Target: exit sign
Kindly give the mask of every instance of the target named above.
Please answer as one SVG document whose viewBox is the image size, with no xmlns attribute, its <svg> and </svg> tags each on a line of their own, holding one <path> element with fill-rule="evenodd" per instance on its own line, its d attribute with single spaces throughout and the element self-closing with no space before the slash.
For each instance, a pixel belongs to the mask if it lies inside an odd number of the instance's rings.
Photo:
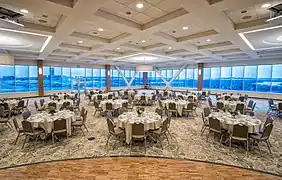
<svg viewBox="0 0 282 180">
<path fill-rule="evenodd" d="M 78 68 L 80 68 L 80 65 L 75 66 Z"/>
</svg>

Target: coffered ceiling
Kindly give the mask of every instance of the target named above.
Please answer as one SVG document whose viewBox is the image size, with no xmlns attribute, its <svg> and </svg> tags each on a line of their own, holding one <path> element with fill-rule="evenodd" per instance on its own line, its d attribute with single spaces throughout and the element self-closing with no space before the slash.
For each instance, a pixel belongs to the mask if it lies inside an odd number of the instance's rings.
<svg viewBox="0 0 282 180">
<path fill-rule="evenodd" d="M 92 64 L 105 64 L 118 65 L 126 67 L 134 67 L 145 62 L 160 67 L 179 67 L 184 64 L 207 63 L 242 60 L 253 61 L 260 59 L 282 58 L 282 34 L 281 27 L 282 21 L 266 22 L 270 15 L 268 8 L 280 4 L 282 0 L 35 0 L 0 0 L 0 6 L 22 14 L 18 21 L 26 26 L 22 27 L 0 21 L 0 27 L 5 30 L 0 30 L 0 48 L 13 55 L 19 60 L 24 59 L 34 60 L 39 59 L 53 61 Z M 45 36 L 28 35 L 15 31 L 4 31 L 10 29 L 36 33 Z M 6 37 L 12 37 L 17 40 L 8 41 Z M 21 9 L 25 9 L 29 12 L 24 14 Z M 141 3 L 143 8 L 137 8 Z M 262 7 L 268 3 L 269 7 Z M 48 37 L 52 37 L 49 42 Z"/>
</svg>

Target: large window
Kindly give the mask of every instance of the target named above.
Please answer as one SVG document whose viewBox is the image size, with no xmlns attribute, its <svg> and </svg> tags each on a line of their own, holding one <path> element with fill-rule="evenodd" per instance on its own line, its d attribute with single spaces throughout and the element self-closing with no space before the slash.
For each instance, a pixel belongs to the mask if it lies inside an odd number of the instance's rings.
<svg viewBox="0 0 282 180">
<path fill-rule="evenodd" d="M 50 67 L 48 67 L 44 66 L 43 69 L 43 79 L 44 91 L 48 91 L 51 90 L 51 78 Z"/>
<path fill-rule="evenodd" d="M 93 70 L 90 68 L 86 68 L 86 88 L 91 88 L 89 89 L 93 88 Z"/>
<path fill-rule="evenodd" d="M 15 67 L 15 92 L 28 92 L 29 90 L 29 66 L 25 66 L 17 65 Z"/>
<path fill-rule="evenodd" d="M 37 66 L 29 66 L 29 91 L 32 92 L 37 92 L 38 90 L 38 70 Z"/>
<path fill-rule="evenodd" d="M 62 88 L 62 67 L 52 67 L 50 68 L 51 74 L 51 89 L 54 90 L 61 90 Z"/>
<path fill-rule="evenodd" d="M 196 69 L 198 68 L 194 69 L 194 73 L 193 82 L 193 88 L 198 88 L 198 69 Z"/>
<path fill-rule="evenodd" d="M 193 88 L 193 84 L 194 74 L 194 69 L 187 69 L 186 78 L 186 87 L 191 88 Z"/>
<path fill-rule="evenodd" d="M 243 83 L 244 71 L 244 67 L 242 66 L 236 66 L 232 67 L 232 82 L 231 80 L 232 85 L 231 89 L 234 90 L 243 90 Z"/>
<path fill-rule="evenodd" d="M 270 65 L 259 65 L 258 68 L 257 84 L 257 91 L 260 92 L 270 92 L 271 82 L 272 66 Z"/>
<path fill-rule="evenodd" d="M 221 70 L 221 76 L 220 89 L 230 90 L 231 88 L 231 67 L 222 67 Z"/>
<path fill-rule="evenodd" d="M 218 67 L 212 67 L 211 69 L 211 73 L 210 88 L 213 89 L 219 89 L 220 87 L 220 68 Z"/>
<path fill-rule="evenodd" d="M 210 84 L 211 70 L 210 68 L 204 68 L 203 71 L 203 88 L 205 88 L 209 89 L 210 88 Z"/>
<path fill-rule="evenodd" d="M 64 90 L 71 89 L 71 72 L 70 68 L 64 67 L 62 69 L 62 89 Z"/>
<path fill-rule="evenodd" d="M 256 91 L 256 87 L 257 75 L 257 66 L 245 66 L 244 77 L 244 85 L 243 90 L 246 91 Z"/>
<path fill-rule="evenodd" d="M 80 90 L 83 90 L 84 88 L 84 84 L 85 72 L 85 68 L 71 68 L 71 75 L 73 79 L 73 88 L 74 90 L 78 90 L 78 81 L 80 84 Z"/>
<path fill-rule="evenodd" d="M 273 65 L 272 74 L 272 89 L 271 87 L 272 92 L 277 93 L 282 93 L 282 64 L 280 65 Z"/>
<path fill-rule="evenodd" d="M 15 92 L 15 77 L 14 66 L 12 66 L 0 65 L 0 87 L 1 93 Z"/>
</svg>

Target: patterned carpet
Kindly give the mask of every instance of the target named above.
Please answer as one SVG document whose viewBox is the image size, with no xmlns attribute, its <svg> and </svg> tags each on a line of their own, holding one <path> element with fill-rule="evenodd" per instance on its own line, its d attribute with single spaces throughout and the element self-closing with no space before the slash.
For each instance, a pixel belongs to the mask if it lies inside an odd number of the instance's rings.
<svg viewBox="0 0 282 180">
<path fill-rule="evenodd" d="M 202 126 L 202 122 L 200 114 L 202 111 L 202 107 L 197 109 L 198 116 L 194 117 L 177 118 L 173 118 L 171 124 L 171 130 L 172 136 L 168 145 L 165 137 L 162 138 L 163 151 L 159 144 L 152 141 L 147 144 L 147 151 L 144 155 L 144 145 L 136 143 L 132 148 L 131 155 L 163 156 L 165 157 L 195 159 L 232 165 L 259 170 L 270 172 L 277 174 L 282 175 L 282 120 L 275 116 L 274 128 L 270 140 L 271 144 L 272 154 L 269 153 L 265 144 L 260 146 L 263 154 L 262 158 L 256 148 L 251 147 L 251 151 L 247 154 L 242 145 L 238 144 L 234 144 L 231 150 L 228 146 L 219 144 L 218 138 L 213 142 L 212 136 L 207 143 L 206 138 L 207 130 L 202 137 L 200 131 Z M 17 135 L 15 131 L 12 131 L 5 126 L 1 125 L 0 131 L 4 134 L 0 136 L 1 149 L 0 147 L 0 167 L 7 167 L 15 165 L 45 161 L 66 159 L 97 156 L 126 155 L 130 155 L 130 147 L 122 142 L 117 143 L 115 150 L 112 150 L 115 138 L 110 139 L 108 147 L 105 147 L 108 133 L 106 121 L 104 117 L 93 117 L 94 107 L 87 104 L 89 100 L 83 99 L 81 106 L 85 106 L 88 111 L 87 126 L 89 130 L 84 137 L 80 131 L 76 131 L 71 137 L 62 139 L 53 145 L 51 141 L 39 141 L 34 151 L 33 146 L 33 142 L 28 142 L 24 150 L 22 149 L 23 137 L 20 137 L 16 146 L 12 144 Z M 266 117 L 267 102 L 263 100 L 255 100 L 257 103 L 256 116 L 264 122 Z M 34 113 L 36 113 L 34 108 L 33 101 L 39 99 L 31 99 L 29 109 Z M 146 111 L 154 111 L 155 107 L 146 107 Z M 95 137 L 95 140 L 90 141 L 87 137 Z M 17 116 L 19 122 L 22 116 Z"/>
</svg>

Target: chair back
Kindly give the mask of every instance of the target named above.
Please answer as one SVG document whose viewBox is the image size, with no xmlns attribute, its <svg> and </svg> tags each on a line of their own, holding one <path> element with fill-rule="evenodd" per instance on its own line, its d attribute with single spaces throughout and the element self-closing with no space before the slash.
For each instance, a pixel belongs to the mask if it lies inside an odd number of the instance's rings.
<svg viewBox="0 0 282 180">
<path fill-rule="evenodd" d="M 211 99 L 212 98 L 208 98 L 209 107 L 212 108 L 213 106 Z"/>
<path fill-rule="evenodd" d="M 87 119 L 87 116 L 88 112 L 89 111 L 85 110 L 83 116 L 82 117 L 82 121 L 84 125 Z"/>
<path fill-rule="evenodd" d="M 27 99 L 25 107 L 28 107 L 29 101 L 29 99 Z"/>
<path fill-rule="evenodd" d="M 247 140 L 248 138 L 248 126 L 240 124 L 237 124 L 233 126 L 232 138 L 233 137 Z"/>
<path fill-rule="evenodd" d="M 168 116 L 163 122 L 161 129 L 161 133 L 167 132 L 168 131 L 169 123 Z"/>
<path fill-rule="evenodd" d="M 244 100 L 247 101 L 248 97 L 248 95 L 246 93 L 244 96 Z"/>
<path fill-rule="evenodd" d="M 187 108 L 188 110 L 192 110 L 194 106 L 194 103 L 188 103 Z"/>
<path fill-rule="evenodd" d="M 14 126 L 17 131 L 19 131 L 19 129 L 20 129 L 16 118 L 14 116 L 12 119 Z"/>
<path fill-rule="evenodd" d="M 210 114 L 211 113 L 210 108 L 206 107 L 203 109 L 203 113 L 204 117 L 208 117 Z"/>
<path fill-rule="evenodd" d="M 106 110 L 113 110 L 113 106 L 112 103 L 107 102 L 106 105 Z"/>
<path fill-rule="evenodd" d="M 128 102 L 123 102 L 122 104 L 122 108 L 124 108 L 128 109 Z"/>
<path fill-rule="evenodd" d="M 85 112 L 85 110 L 86 110 L 84 106 L 83 106 L 80 111 L 80 116 L 82 117 Z"/>
<path fill-rule="evenodd" d="M 113 95 L 111 94 L 109 94 L 108 97 L 108 99 L 113 99 Z"/>
<path fill-rule="evenodd" d="M 162 110 L 163 109 L 163 105 L 161 101 L 159 100 L 158 99 L 159 106 Z"/>
<path fill-rule="evenodd" d="M 155 113 L 156 113 L 162 117 L 162 113 L 163 113 L 162 109 L 158 108 L 155 109 Z"/>
<path fill-rule="evenodd" d="M 128 96 L 128 91 L 124 91 L 124 96 Z"/>
<path fill-rule="evenodd" d="M 222 102 L 217 102 L 216 107 L 217 109 L 222 110 L 223 110 L 224 106 L 224 103 Z"/>
<path fill-rule="evenodd" d="M 172 110 L 176 110 L 176 104 L 172 102 L 169 103 L 169 108 L 167 109 Z"/>
<path fill-rule="evenodd" d="M 256 106 L 256 103 L 254 103 L 252 107 L 252 112 L 253 112 Z"/>
<path fill-rule="evenodd" d="M 252 101 L 251 99 L 248 103 L 247 107 L 250 108 L 252 108 L 254 103 L 253 99 Z"/>
<path fill-rule="evenodd" d="M 24 107 L 24 100 L 20 100 L 18 103 L 17 107 Z"/>
<path fill-rule="evenodd" d="M 26 120 L 31 116 L 31 112 L 28 110 L 26 111 L 24 111 L 22 115 L 23 115 L 23 119 Z"/>
<path fill-rule="evenodd" d="M 94 105 L 95 109 L 99 108 L 99 103 L 96 101 L 94 101 Z"/>
<path fill-rule="evenodd" d="M 48 108 L 53 107 L 56 109 L 57 108 L 57 104 L 55 102 L 52 102 L 48 103 Z"/>
<path fill-rule="evenodd" d="M 40 101 L 40 105 L 41 107 L 44 106 L 45 100 L 43 99 L 38 100 Z"/>
<path fill-rule="evenodd" d="M 97 100 L 101 101 L 103 98 L 101 94 L 97 95 Z"/>
<path fill-rule="evenodd" d="M 122 114 L 129 111 L 128 110 L 128 109 L 124 107 L 121 108 L 119 113 Z"/>
<path fill-rule="evenodd" d="M 0 106 L 0 117 L 4 117 L 5 116 L 4 111 L 4 107 L 2 106 Z"/>
<path fill-rule="evenodd" d="M 108 112 L 106 113 L 107 117 L 108 118 L 113 121 L 113 116 L 111 112 Z"/>
<path fill-rule="evenodd" d="M 66 109 L 70 111 L 74 111 L 74 108 L 72 106 L 68 106 Z"/>
<path fill-rule="evenodd" d="M 53 131 L 57 132 L 56 131 L 66 130 L 67 126 L 66 128 L 66 119 L 58 119 L 54 121 L 53 127 Z"/>
<path fill-rule="evenodd" d="M 22 125 L 24 133 L 34 133 L 34 128 L 33 128 L 31 123 L 28 121 L 22 121 Z"/>
<path fill-rule="evenodd" d="M 229 100 L 231 97 L 227 95 L 225 97 L 224 95 L 224 100 Z"/>
<path fill-rule="evenodd" d="M 273 124 L 271 123 L 270 123 L 266 125 L 261 136 L 261 140 L 267 140 L 269 137 L 271 133 L 273 128 Z"/>
<path fill-rule="evenodd" d="M 203 111 L 201 114 L 203 123 L 206 124 L 207 122 L 206 118 L 205 117 Z"/>
<path fill-rule="evenodd" d="M 282 108 L 282 103 L 280 101 L 278 104 L 278 110 L 280 110 L 281 112 Z"/>
<path fill-rule="evenodd" d="M 220 133 L 221 131 L 220 121 L 218 119 L 211 117 L 209 119 L 209 129 L 215 132 L 216 132 Z"/>
<path fill-rule="evenodd" d="M 147 100 L 146 99 L 145 95 L 141 95 L 141 100 L 143 101 Z"/>
<path fill-rule="evenodd" d="M 39 108 L 37 102 L 38 101 L 34 101 L 34 103 L 36 110 Z"/>
<path fill-rule="evenodd" d="M 168 96 L 168 92 L 166 91 L 165 90 L 163 96 Z"/>
<path fill-rule="evenodd" d="M 2 105 L 4 108 L 4 110 L 10 110 L 9 104 L 6 102 L 5 101 Z"/>
<path fill-rule="evenodd" d="M 270 106 L 274 105 L 274 103 L 273 99 L 269 98 L 271 99 L 268 99 L 268 103 L 269 105 Z"/>
<path fill-rule="evenodd" d="M 132 104 L 133 98 L 132 97 L 128 97 L 128 104 Z"/>
<path fill-rule="evenodd" d="M 245 97 L 244 96 L 240 96 L 239 99 L 239 101 L 244 102 L 245 101 Z"/>
<path fill-rule="evenodd" d="M 107 119 L 108 130 L 110 134 L 115 134 L 114 125 L 114 124 L 113 120 L 112 120 L 108 118 Z"/>
<path fill-rule="evenodd" d="M 267 126 L 265 125 L 272 124 L 273 124 L 274 118 L 273 117 L 269 115 L 270 116 L 267 116 L 266 120 L 263 127 L 264 128 Z"/>
<path fill-rule="evenodd" d="M 145 125 L 141 123 L 139 124 L 134 123 L 133 125 L 132 123 L 132 134 L 133 138 L 135 135 L 136 137 L 140 136 L 144 137 L 145 135 L 144 126 Z"/>
<path fill-rule="evenodd" d="M 238 103 L 236 106 L 235 112 L 240 112 L 240 114 L 244 114 L 244 110 L 245 104 L 243 103 Z"/>
<path fill-rule="evenodd" d="M 202 91 L 202 96 L 206 96 L 207 95 L 206 91 Z"/>
<path fill-rule="evenodd" d="M 65 109 L 70 106 L 70 102 L 69 101 L 65 101 L 64 103 L 63 101 L 62 109 Z"/>
</svg>

